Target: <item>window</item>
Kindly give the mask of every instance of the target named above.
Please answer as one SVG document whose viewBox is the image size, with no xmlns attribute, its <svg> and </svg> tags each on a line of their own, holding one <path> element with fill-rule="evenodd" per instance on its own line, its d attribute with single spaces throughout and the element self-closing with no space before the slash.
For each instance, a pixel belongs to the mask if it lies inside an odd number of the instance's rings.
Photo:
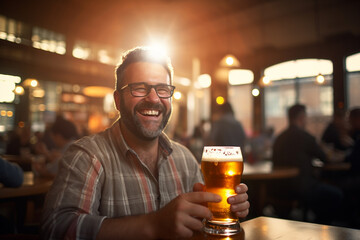
<svg viewBox="0 0 360 240">
<path fill-rule="evenodd" d="M 230 71 L 229 72 L 229 79 L 230 87 L 229 85 L 228 95 L 229 101 L 233 108 L 236 119 L 241 122 L 248 136 L 252 136 L 252 121 L 253 101 L 253 97 L 251 93 L 252 87 L 252 83 L 254 79 L 254 75 L 252 71 L 244 69 L 235 69 Z"/>
<path fill-rule="evenodd" d="M 331 117 L 333 113 L 333 99 L 332 76 L 332 64 L 329 60 L 315 59 L 303 59 L 285 62 L 267 68 L 264 72 L 266 77 L 270 79 L 270 84 L 264 87 L 264 103 L 265 123 L 266 127 L 273 126 L 277 135 L 287 127 L 287 109 L 291 106 L 296 103 L 304 104 L 307 108 L 308 119 L 307 130 L 316 137 L 319 138 Z M 323 74 L 325 78 L 325 82 L 321 84 L 316 83 L 316 77 L 319 73 Z"/>
<path fill-rule="evenodd" d="M 360 53 L 357 53 L 346 58 L 347 81 L 347 93 L 348 108 L 359 107 L 360 105 Z"/>
</svg>

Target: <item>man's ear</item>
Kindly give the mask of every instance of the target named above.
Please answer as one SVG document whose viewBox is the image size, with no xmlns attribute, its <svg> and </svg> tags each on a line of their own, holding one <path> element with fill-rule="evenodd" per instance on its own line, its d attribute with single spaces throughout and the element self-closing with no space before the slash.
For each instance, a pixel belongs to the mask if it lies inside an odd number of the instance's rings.
<svg viewBox="0 0 360 240">
<path fill-rule="evenodd" d="M 115 103 L 115 106 L 118 111 L 120 111 L 120 100 L 121 102 L 120 98 L 120 94 L 119 91 L 115 90 L 113 94 Z"/>
</svg>

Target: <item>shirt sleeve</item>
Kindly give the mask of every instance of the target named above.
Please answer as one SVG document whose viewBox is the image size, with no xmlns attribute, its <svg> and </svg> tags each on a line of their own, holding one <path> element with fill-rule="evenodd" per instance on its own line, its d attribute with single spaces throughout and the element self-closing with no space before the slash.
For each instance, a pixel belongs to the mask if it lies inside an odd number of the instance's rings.
<svg viewBox="0 0 360 240">
<path fill-rule="evenodd" d="M 103 220 L 107 217 L 99 215 L 99 210 L 102 181 L 103 179 L 103 168 L 99 160 L 88 152 L 76 146 L 71 146 L 60 161 L 59 171 L 52 187 L 47 195 L 44 208 L 41 232 L 42 239 L 95 239 Z"/>
<path fill-rule="evenodd" d="M 0 158 L 0 183 L 4 184 L 5 187 L 18 187 L 22 185 L 23 181 L 23 170 L 16 164 L 11 163 L 6 161 L 6 160 Z"/>
</svg>

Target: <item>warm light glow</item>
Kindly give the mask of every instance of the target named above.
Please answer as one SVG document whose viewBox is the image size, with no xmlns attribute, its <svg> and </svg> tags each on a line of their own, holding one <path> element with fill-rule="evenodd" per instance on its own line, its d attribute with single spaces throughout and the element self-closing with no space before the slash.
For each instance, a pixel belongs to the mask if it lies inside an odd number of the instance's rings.
<svg viewBox="0 0 360 240">
<path fill-rule="evenodd" d="M 238 59 L 233 55 L 232 54 L 228 54 L 222 58 L 220 62 L 220 66 L 225 67 L 240 67 L 240 63 Z"/>
<path fill-rule="evenodd" d="M 260 92 L 258 88 L 254 88 L 252 91 L 252 95 L 255 97 L 259 96 Z"/>
<path fill-rule="evenodd" d="M 114 102 L 114 98 L 112 93 L 109 93 L 105 95 L 103 103 L 103 108 L 105 112 L 111 114 L 115 114 L 116 110 Z"/>
<path fill-rule="evenodd" d="M 216 99 L 216 103 L 219 105 L 220 105 L 224 104 L 225 100 L 224 97 L 220 96 L 219 95 Z"/>
<path fill-rule="evenodd" d="M 264 70 L 264 74 L 268 77 L 273 81 L 284 79 L 290 79 L 308 77 L 313 77 L 317 76 L 320 71 L 324 75 L 329 75 L 333 73 L 333 66 L 332 62 L 328 60 L 318 59 L 300 59 L 298 60 L 294 60 L 281 63 L 269 67 Z"/>
<path fill-rule="evenodd" d="M 346 68 L 348 72 L 360 71 L 360 53 L 356 53 L 346 58 Z"/>
<path fill-rule="evenodd" d="M 25 126 L 25 123 L 22 121 L 21 120 L 18 124 L 19 127 L 22 128 Z"/>
<path fill-rule="evenodd" d="M 183 85 L 184 86 L 190 86 L 191 84 L 191 80 L 187 78 L 182 77 L 178 77 L 174 76 L 174 83 Z"/>
<path fill-rule="evenodd" d="M 57 46 L 55 52 L 58 54 L 64 55 L 66 52 L 65 42 L 61 41 Z"/>
<path fill-rule="evenodd" d="M 229 71 L 229 84 L 232 85 L 240 85 L 252 83 L 254 79 L 254 75 L 252 71 L 244 69 L 235 69 Z"/>
<path fill-rule="evenodd" d="M 87 100 L 85 96 L 78 94 L 73 94 L 72 99 L 73 102 L 79 104 L 83 104 L 87 102 Z"/>
<path fill-rule="evenodd" d="M 15 98 L 15 94 L 14 91 L 16 86 L 15 84 L 20 82 L 21 80 L 21 78 L 17 76 L 8 75 L 0 74 L 0 102 L 9 102 L 7 103 L 13 102 Z"/>
<path fill-rule="evenodd" d="M 207 88 L 211 86 L 211 76 L 208 74 L 203 74 L 199 76 L 197 81 L 200 88 Z"/>
<path fill-rule="evenodd" d="M 6 116 L 6 111 L 5 110 L 1 110 L 1 116 Z"/>
<path fill-rule="evenodd" d="M 75 58 L 83 59 L 87 59 L 89 57 L 90 53 L 90 49 L 88 48 L 83 48 L 79 46 L 78 46 L 74 48 L 72 54 Z"/>
<path fill-rule="evenodd" d="M 15 76 L 11 75 L 0 74 L 0 80 L 6 81 L 10 81 L 16 83 L 20 83 L 21 79 L 19 76 Z"/>
<path fill-rule="evenodd" d="M 63 102 L 73 102 L 79 104 L 83 104 L 87 102 L 87 98 L 85 96 L 78 94 L 66 93 L 62 93 L 61 98 Z"/>
<path fill-rule="evenodd" d="M 38 81 L 35 79 L 29 78 L 27 79 L 23 82 L 23 86 L 28 87 L 36 87 L 38 85 Z"/>
<path fill-rule="evenodd" d="M 38 85 L 38 81 L 34 79 L 35 80 L 32 80 L 30 84 L 32 87 L 36 87 Z"/>
<path fill-rule="evenodd" d="M 177 91 L 175 91 L 174 94 L 174 99 L 179 100 L 180 100 L 182 96 L 181 92 Z"/>
<path fill-rule="evenodd" d="M 235 172 L 231 170 L 230 169 L 227 173 L 228 176 L 234 176 L 235 174 Z"/>
<path fill-rule="evenodd" d="M 32 96 L 38 98 L 43 98 L 45 95 L 45 91 L 42 89 L 34 89 L 32 93 Z"/>
<path fill-rule="evenodd" d="M 23 95 L 24 93 L 24 88 L 21 86 L 16 86 L 14 91 L 15 93 L 15 94 L 19 95 Z"/>
<path fill-rule="evenodd" d="M 73 85 L 72 88 L 73 92 L 78 93 L 81 89 L 81 87 L 77 84 Z"/>
<path fill-rule="evenodd" d="M 4 41 L 7 37 L 7 33 L 6 32 L 2 32 L 1 30 L 0 35 L 0 39 L 4 39 Z"/>
<path fill-rule="evenodd" d="M 107 50 L 101 49 L 103 50 L 99 50 L 98 53 L 98 58 L 100 62 L 107 64 L 111 64 L 112 62 L 112 60 L 110 56 L 109 55 Z"/>
<path fill-rule="evenodd" d="M 265 75 L 262 77 L 262 81 L 264 85 L 267 85 L 271 83 L 269 82 L 271 82 L 269 77 Z"/>
<path fill-rule="evenodd" d="M 85 87 L 83 90 L 84 95 L 91 97 L 97 97 L 101 98 L 106 96 L 108 94 L 113 92 L 114 90 L 111 88 L 100 86 L 88 86 L 90 87 Z"/>
<path fill-rule="evenodd" d="M 227 65 L 232 66 L 234 62 L 234 58 L 230 56 L 226 58 L 226 63 Z"/>
<path fill-rule="evenodd" d="M 13 116 L 13 112 L 11 111 L 7 111 L 7 117 L 12 117 Z"/>
<path fill-rule="evenodd" d="M 316 77 L 316 79 L 317 83 L 322 84 L 325 82 L 325 78 L 322 74 L 318 74 Z"/>
<path fill-rule="evenodd" d="M 153 41 L 149 46 L 150 50 L 151 50 L 150 55 L 151 53 L 151 57 L 156 59 L 160 57 L 168 56 L 168 49 L 165 43 L 161 43 Z"/>
<path fill-rule="evenodd" d="M 39 104 L 38 108 L 39 110 L 39 111 L 43 112 L 47 109 L 46 108 L 45 104 Z"/>
</svg>

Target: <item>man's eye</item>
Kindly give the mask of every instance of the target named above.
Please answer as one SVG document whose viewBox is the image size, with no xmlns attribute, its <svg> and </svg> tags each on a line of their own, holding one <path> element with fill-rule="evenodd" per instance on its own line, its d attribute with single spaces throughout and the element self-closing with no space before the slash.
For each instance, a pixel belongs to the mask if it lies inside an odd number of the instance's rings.
<svg viewBox="0 0 360 240">
<path fill-rule="evenodd" d="M 146 91 L 146 88 L 144 87 L 134 87 L 133 90 L 136 91 L 140 92 L 145 91 Z"/>
<path fill-rule="evenodd" d="M 162 87 L 158 87 L 157 90 L 159 92 L 168 92 L 171 90 L 166 86 Z"/>
</svg>

